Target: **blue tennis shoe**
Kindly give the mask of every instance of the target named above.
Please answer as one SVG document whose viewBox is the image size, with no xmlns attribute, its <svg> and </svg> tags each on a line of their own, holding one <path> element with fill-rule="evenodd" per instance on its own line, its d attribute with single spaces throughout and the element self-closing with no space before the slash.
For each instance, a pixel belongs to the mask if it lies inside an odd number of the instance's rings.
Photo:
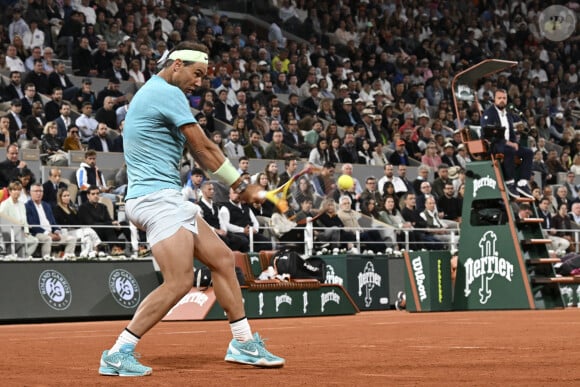
<svg viewBox="0 0 580 387">
<path fill-rule="evenodd" d="M 110 354 L 108 350 L 105 350 L 102 355 L 100 363 L 99 374 L 109 376 L 137 377 L 151 375 L 152 371 L 152 368 L 140 364 L 137 359 L 140 355 L 134 352 L 134 345 L 130 344 L 124 344 L 118 352 Z"/>
<path fill-rule="evenodd" d="M 255 334 L 252 340 L 245 342 L 240 342 L 234 339 L 230 343 L 225 357 L 225 361 L 235 363 L 251 365 L 256 367 L 273 368 L 278 368 L 283 367 L 285 363 L 284 359 L 274 355 L 265 348 L 264 342 L 257 332 Z"/>
</svg>

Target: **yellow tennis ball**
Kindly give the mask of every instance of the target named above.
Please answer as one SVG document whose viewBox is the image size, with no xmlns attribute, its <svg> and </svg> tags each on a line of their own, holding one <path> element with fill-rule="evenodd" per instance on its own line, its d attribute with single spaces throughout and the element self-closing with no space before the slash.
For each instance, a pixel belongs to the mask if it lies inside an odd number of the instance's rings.
<svg viewBox="0 0 580 387">
<path fill-rule="evenodd" d="M 345 191 L 351 190 L 354 185 L 354 180 L 351 176 L 342 174 L 339 178 L 338 177 L 337 184 L 339 189 Z"/>
</svg>

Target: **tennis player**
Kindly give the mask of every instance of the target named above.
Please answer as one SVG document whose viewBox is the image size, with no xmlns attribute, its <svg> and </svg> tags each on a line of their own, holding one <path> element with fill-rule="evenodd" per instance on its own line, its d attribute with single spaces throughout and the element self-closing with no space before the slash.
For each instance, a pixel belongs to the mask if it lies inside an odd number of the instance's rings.
<svg viewBox="0 0 580 387">
<path fill-rule="evenodd" d="M 233 338 L 225 356 L 225 361 L 263 367 L 283 367 L 285 360 L 270 353 L 257 333 L 253 334 L 245 314 L 240 287 L 236 279 L 233 253 L 202 219 L 200 207 L 182 198 L 178 164 L 186 140 L 197 162 L 215 177 L 233 188 L 248 202 L 263 200 L 264 192 L 260 186 L 247 184 L 241 179 L 237 170 L 224 156 L 215 144 L 208 139 L 192 114 L 185 95 L 200 86 L 209 66 L 206 46 L 183 41 L 160 60 L 163 67 L 159 74 L 151 78 L 136 94 L 127 113 L 123 139 L 128 178 L 128 190 L 126 198 L 126 212 L 129 219 L 146 232 L 154 256 L 163 274 L 164 283 L 147 296 L 139 306 L 132 320 L 119 336 L 112 348 L 103 352 L 99 370 L 100 375 L 129 376 L 143 376 L 152 374 L 152 368 L 140 364 L 134 351 L 141 337 L 160 321 L 173 306 L 191 289 L 193 280 L 193 257 L 197 258 L 211 269 L 214 289 L 218 301 L 227 313 Z"/>
</svg>

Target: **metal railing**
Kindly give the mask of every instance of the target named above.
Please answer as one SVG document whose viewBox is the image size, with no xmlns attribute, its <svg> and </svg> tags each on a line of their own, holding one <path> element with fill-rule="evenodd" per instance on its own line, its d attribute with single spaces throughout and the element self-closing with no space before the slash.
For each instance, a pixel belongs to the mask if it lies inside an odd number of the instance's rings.
<svg viewBox="0 0 580 387">
<path fill-rule="evenodd" d="M 261 231 L 270 237 L 274 250 L 289 244 L 302 246 L 306 255 L 314 255 L 324 253 L 340 253 L 351 252 L 382 254 L 405 250 L 410 251 L 423 249 L 436 250 L 448 249 L 456 252 L 460 237 L 460 228 L 439 229 L 419 228 L 376 227 L 338 228 L 315 227 L 310 220 L 301 228 L 304 232 L 302 238 L 296 241 L 276 235 L 273 227 L 260 227 Z M 2 244 L 6 247 L 0 255 L 0 259 L 10 257 L 27 258 L 24 254 L 27 249 L 27 243 L 25 239 L 22 226 L 18 224 L 6 224 L 0 224 L 0 231 L 3 236 Z M 118 229 L 128 229 L 131 236 L 130 240 L 122 239 L 111 241 L 101 240 L 101 243 L 109 245 L 117 243 L 125 246 L 125 252 L 130 250 L 134 253 L 125 255 L 133 258 L 141 245 L 146 242 L 139 240 L 137 227 L 131 225 L 118 225 Z M 330 230 L 351 232 L 354 237 L 349 240 L 344 240 L 340 237 L 333 239 L 318 237 Z M 557 231 L 573 235 L 574 252 L 580 253 L 580 229 L 566 229 Z M 426 241 L 424 240 L 414 241 L 411 235 L 415 232 L 420 232 L 442 237 L 438 240 Z M 73 225 L 59 228 L 66 230 L 89 227 L 95 229 L 113 226 L 85 225 Z M 250 228 L 249 238 L 249 252 L 256 252 L 253 228 Z M 388 238 L 372 239 L 364 238 L 370 231 L 374 231 L 383 236 L 388 235 Z M 82 241 L 76 240 L 76 250 L 81 245 Z M 549 237 L 545 230 L 543 230 L 544 236 Z M 59 241 L 54 243 L 59 246 Z"/>
</svg>

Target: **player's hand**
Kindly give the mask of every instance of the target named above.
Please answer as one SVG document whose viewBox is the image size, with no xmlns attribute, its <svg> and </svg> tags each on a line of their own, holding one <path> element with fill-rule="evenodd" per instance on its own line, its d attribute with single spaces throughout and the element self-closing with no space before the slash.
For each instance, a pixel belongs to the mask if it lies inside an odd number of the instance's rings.
<svg viewBox="0 0 580 387">
<path fill-rule="evenodd" d="M 264 192 L 264 188 L 256 184 L 249 184 L 244 192 L 240 194 L 240 199 L 247 203 L 263 203 L 265 199 L 263 192 Z"/>
</svg>

